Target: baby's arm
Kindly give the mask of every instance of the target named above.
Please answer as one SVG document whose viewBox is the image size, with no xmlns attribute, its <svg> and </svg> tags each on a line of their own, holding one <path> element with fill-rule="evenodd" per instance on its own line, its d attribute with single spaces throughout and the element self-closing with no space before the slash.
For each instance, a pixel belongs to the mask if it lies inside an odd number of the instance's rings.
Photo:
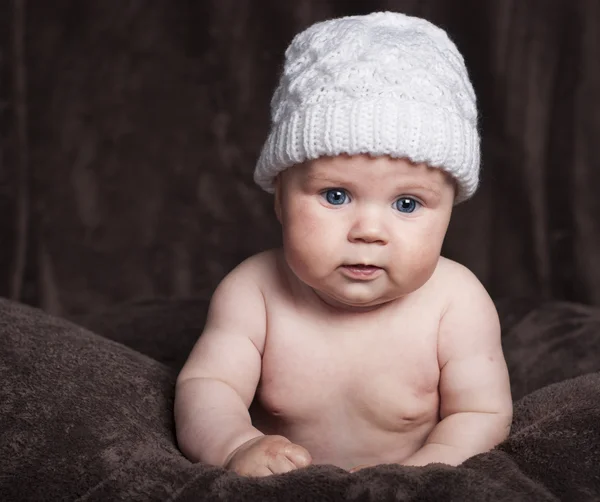
<svg viewBox="0 0 600 502">
<path fill-rule="evenodd" d="M 192 351 L 177 379 L 175 404 L 175 415 L 177 436 L 180 449 L 189 459 L 222 466 L 230 453 L 245 442 L 263 435 L 252 426 L 248 410 L 256 390 L 261 370 L 261 350 L 263 349 L 266 329 L 266 316 L 263 296 L 255 282 L 251 280 L 251 266 L 243 263 L 224 279 L 213 294 L 204 330 Z"/>
<path fill-rule="evenodd" d="M 176 386 L 175 409 L 176 432 L 180 449 L 190 460 L 223 466 L 245 475 L 264 475 L 292 470 L 310 464 L 310 455 L 305 449 L 281 436 L 266 436 L 252 425 L 248 409 L 254 396 L 261 375 L 261 358 L 266 336 L 266 313 L 263 295 L 258 286 L 257 259 L 250 259 L 238 267 L 224 279 L 213 295 L 205 328 L 178 377 Z"/>
<path fill-rule="evenodd" d="M 494 304 L 483 287 L 472 273 L 462 266 L 453 263 L 449 279 L 454 286 L 452 300 L 441 320 L 438 347 L 438 357 L 441 370 L 439 390 L 440 394 L 440 421 L 430 434 L 424 446 L 402 463 L 406 465 L 423 465 L 436 462 L 458 465 L 468 458 L 491 449 L 507 437 L 512 420 L 512 401 L 508 373 L 501 346 L 499 321 Z"/>
</svg>

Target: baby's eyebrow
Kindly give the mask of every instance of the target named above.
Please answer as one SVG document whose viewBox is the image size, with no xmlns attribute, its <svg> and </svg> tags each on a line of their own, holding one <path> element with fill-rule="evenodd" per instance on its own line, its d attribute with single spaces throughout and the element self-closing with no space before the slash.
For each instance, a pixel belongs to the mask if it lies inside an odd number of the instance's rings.
<svg viewBox="0 0 600 502">
<path fill-rule="evenodd" d="M 323 173 L 312 173 L 308 172 L 307 177 L 311 180 L 316 181 L 327 182 L 337 184 L 343 184 L 348 182 L 348 180 L 344 180 L 340 178 Z"/>
<path fill-rule="evenodd" d="M 440 187 L 436 184 L 422 183 L 401 183 L 397 186 L 400 191 L 409 190 L 421 190 L 430 192 L 436 195 L 440 195 L 441 193 Z"/>
<path fill-rule="evenodd" d="M 413 190 L 418 190 L 428 192 L 437 197 L 440 197 L 442 192 L 440 185 L 433 181 L 426 181 L 412 180 L 399 180 L 393 183 L 395 191 L 399 194 Z M 333 186 L 351 186 L 357 183 L 355 180 L 348 179 L 343 176 L 332 173 L 320 171 L 308 172 L 307 173 L 308 181 L 327 183 Z"/>
</svg>

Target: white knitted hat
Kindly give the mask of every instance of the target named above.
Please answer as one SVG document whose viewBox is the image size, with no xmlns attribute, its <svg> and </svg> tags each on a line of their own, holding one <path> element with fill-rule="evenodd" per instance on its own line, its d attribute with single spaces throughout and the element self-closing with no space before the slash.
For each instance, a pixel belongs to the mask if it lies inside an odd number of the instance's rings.
<svg viewBox="0 0 600 502">
<path fill-rule="evenodd" d="M 462 56 L 444 31 L 426 20 L 390 12 L 378 12 L 363 16 L 350 16 L 317 23 L 297 35 L 286 51 L 283 73 L 271 103 L 271 129 L 255 169 L 254 180 L 266 191 L 273 192 L 273 181 L 278 173 L 295 164 L 325 156 L 368 154 L 375 156 L 386 155 L 397 158 L 405 157 L 416 163 L 423 162 L 446 171 L 457 181 L 456 204 L 473 195 L 478 186 L 480 157 L 476 99 Z"/>
</svg>

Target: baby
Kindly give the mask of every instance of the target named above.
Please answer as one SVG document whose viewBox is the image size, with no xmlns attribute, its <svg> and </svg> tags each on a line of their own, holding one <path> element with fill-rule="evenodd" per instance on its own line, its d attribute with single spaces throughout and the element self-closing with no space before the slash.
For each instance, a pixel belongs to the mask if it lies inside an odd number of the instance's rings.
<svg viewBox="0 0 600 502">
<path fill-rule="evenodd" d="M 478 186 L 480 153 L 475 97 L 462 57 L 445 32 L 424 20 L 390 12 L 341 18 L 318 23 L 296 36 L 289 47 L 281 80 L 272 100 L 272 127 L 255 171 L 255 182 L 274 195 L 275 213 L 282 227 L 283 247 L 250 257 L 227 275 L 213 294 L 206 326 L 177 380 L 175 410 L 179 447 L 189 459 L 225 467 L 245 476 L 261 476 L 286 472 L 312 464 L 332 464 L 351 471 L 385 462 L 417 466 L 436 462 L 457 465 L 473 455 L 490 450 L 507 437 L 512 419 L 512 403 L 507 369 L 501 347 L 499 321 L 493 302 L 475 276 L 461 265 L 439 256 L 454 205 L 472 196 Z"/>
</svg>

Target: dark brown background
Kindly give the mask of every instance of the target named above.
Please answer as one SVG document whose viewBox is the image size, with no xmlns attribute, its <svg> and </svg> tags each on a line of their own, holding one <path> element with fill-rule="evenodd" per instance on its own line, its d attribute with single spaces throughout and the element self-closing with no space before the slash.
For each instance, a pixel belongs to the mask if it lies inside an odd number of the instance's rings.
<svg viewBox="0 0 600 502">
<path fill-rule="evenodd" d="M 483 184 L 475 198 L 456 209 L 444 253 L 472 268 L 494 296 L 537 296 L 600 304 L 600 71 L 600 3 L 596 0 L 400 0 L 395 1 L 271 0 L 0 0 L 0 80 L 2 149 L 0 169 L 0 295 L 11 296 L 62 315 L 85 313 L 131 299 L 160 296 L 179 297 L 208 294 L 227 271 L 248 255 L 279 243 L 279 230 L 272 212 L 272 199 L 252 183 L 252 170 L 268 128 L 268 105 L 285 48 L 295 33 L 312 23 L 329 17 L 387 9 L 420 15 L 446 28 L 464 54 L 479 98 L 483 136 Z"/>
</svg>

